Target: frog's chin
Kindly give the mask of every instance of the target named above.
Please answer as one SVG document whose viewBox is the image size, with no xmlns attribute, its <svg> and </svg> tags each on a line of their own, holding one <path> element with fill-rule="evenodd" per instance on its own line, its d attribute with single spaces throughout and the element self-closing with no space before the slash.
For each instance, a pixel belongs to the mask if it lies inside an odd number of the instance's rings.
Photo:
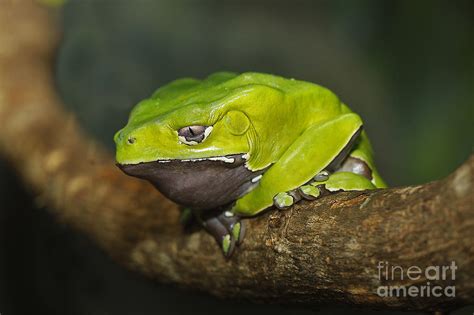
<svg viewBox="0 0 474 315">
<path fill-rule="evenodd" d="M 258 181 L 265 170 L 250 171 L 245 165 L 247 155 L 242 153 L 223 156 L 181 160 L 177 159 L 169 160 L 160 160 L 135 164 L 117 164 L 122 171 L 129 175 L 147 180 L 166 196 L 177 203 L 195 209 L 216 209 L 228 205 L 257 186 Z"/>
</svg>

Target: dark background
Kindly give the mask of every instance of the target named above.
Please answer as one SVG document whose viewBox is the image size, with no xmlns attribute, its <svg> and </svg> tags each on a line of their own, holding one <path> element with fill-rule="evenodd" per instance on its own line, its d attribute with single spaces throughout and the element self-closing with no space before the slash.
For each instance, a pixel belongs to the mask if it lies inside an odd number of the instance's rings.
<svg viewBox="0 0 474 315">
<path fill-rule="evenodd" d="M 310 81 L 326 86 L 363 117 L 367 131 L 372 140 L 379 170 L 391 186 L 421 183 L 445 177 L 472 153 L 474 129 L 474 1 L 247 1 L 242 2 L 208 1 L 96 0 L 98 1 L 69 1 L 62 10 L 64 36 L 57 62 L 57 83 L 65 103 L 77 116 L 86 130 L 113 151 L 113 133 L 124 125 L 131 107 L 166 82 L 184 76 L 203 77 L 218 70 L 267 72 Z M 2 315 L 25 314 L 163 314 L 198 312 L 214 314 L 258 314 L 270 312 L 274 314 L 322 314 L 343 313 L 368 314 L 367 310 L 334 307 L 306 310 L 292 307 L 256 305 L 245 302 L 222 301 L 201 293 L 184 291 L 152 282 L 117 266 L 85 237 L 60 225 L 43 209 L 39 209 L 5 162 L 0 160 L 0 311 Z M 474 308 L 466 308 L 454 314 L 472 314 Z"/>
</svg>

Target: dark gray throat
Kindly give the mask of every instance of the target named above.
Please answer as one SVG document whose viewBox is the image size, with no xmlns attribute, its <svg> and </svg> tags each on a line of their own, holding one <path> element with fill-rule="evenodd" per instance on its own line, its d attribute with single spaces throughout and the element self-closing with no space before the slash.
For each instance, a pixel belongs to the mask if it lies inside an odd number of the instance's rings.
<svg viewBox="0 0 474 315">
<path fill-rule="evenodd" d="M 226 158 L 233 159 L 233 163 L 215 160 L 172 160 L 165 162 L 156 161 L 137 164 L 118 164 L 119 168 L 128 175 L 144 179 L 150 182 L 161 192 L 170 199 L 179 204 L 195 209 L 215 209 L 231 203 L 255 187 L 259 182 L 253 183 L 252 179 L 262 174 L 264 170 L 253 172 L 247 169 L 242 154 L 225 156 Z"/>
</svg>

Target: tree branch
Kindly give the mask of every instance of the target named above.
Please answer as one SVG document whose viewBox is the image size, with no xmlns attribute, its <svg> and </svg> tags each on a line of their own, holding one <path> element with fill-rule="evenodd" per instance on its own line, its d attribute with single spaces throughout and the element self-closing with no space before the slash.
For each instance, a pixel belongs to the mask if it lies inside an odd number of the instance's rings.
<svg viewBox="0 0 474 315">
<path fill-rule="evenodd" d="M 0 9 L 0 154 L 8 159 L 35 195 L 38 204 L 48 206 L 64 222 L 85 233 L 120 263 L 163 282 L 171 282 L 184 287 L 200 289 L 222 297 L 236 297 L 268 302 L 313 304 L 341 302 L 370 307 L 412 310 L 446 310 L 474 302 L 474 231 L 473 190 L 474 156 L 446 179 L 418 186 L 361 192 L 341 193 L 312 202 L 303 202 L 286 211 L 271 211 L 248 221 L 248 231 L 245 241 L 230 261 L 225 260 L 211 237 L 201 230 L 185 234 L 179 223 L 177 206 L 163 197 L 146 183 L 123 175 L 115 166 L 109 154 L 83 134 L 73 116 L 64 110 L 54 88 L 51 66 L 58 38 L 57 27 L 51 13 L 29 1 L 1 1 Z M 455 281 L 432 280 L 430 285 L 456 285 L 456 297 L 379 297 L 377 287 L 393 283 L 379 279 L 377 266 L 380 261 L 405 267 L 413 266 L 448 265 L 454 260 L 458 267 Z M 396 281 L 396 285 L 423 285 L 427 279 L 411 280 L 406 278 Z"/>
</svg>

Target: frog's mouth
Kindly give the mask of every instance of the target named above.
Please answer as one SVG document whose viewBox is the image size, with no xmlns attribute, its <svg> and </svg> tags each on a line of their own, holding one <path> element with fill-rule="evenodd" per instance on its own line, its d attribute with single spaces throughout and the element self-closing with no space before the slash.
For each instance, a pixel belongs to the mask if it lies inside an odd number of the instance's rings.
<svg viewBox="0 0 474 315">
<path fill-rule="evenodd" d="M 166 196 L 177 203 L 195 209 L 215 209 L 231 203 L 255 187 L 264 170 L 252 172 L 245 167 L 245 154 L 236 154 L 224 156 L 199 159 L 175 160 L 161 160 L 136 164 L 117 164 L 122 171 L 129 175 L 147 180 Z"/>
</svg>

